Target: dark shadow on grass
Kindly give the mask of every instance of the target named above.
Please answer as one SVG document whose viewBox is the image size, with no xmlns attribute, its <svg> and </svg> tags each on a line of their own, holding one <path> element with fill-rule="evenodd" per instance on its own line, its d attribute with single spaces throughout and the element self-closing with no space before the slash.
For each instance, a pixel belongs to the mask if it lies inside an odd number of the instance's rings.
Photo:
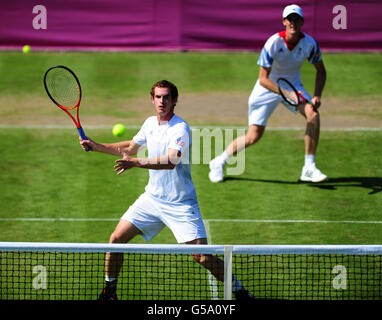
<svg viewBox="0 0 382 320">
<path fill-rule="evenodd" d="M 266 183 L 271 183 L 291 185 L 299 185 L 304 184 L 311 187 L 327 190 L 336 190 L 340 187 L 359 187 L 371 190 L 368 194 L 370 195 L 375 194 L 382 192 L 382 177 L 348 177 L 330 178 L 324 182 L 318 183 L 314 183 L 304 182 L 299 180 L 295 181 L 269 180 L 263 179 L 259 179 L 240 177 L 229 176 L 224 179 L 224 181 L 244 181 Z"/>
<path fill-rule="evenodd" d="M 381 192 L 382 192 L 382 177 L 340 177 L 338 178 L 332 178 L 328 180 L 318 184 L 314 184 L 310 183 L 309 186 L 318 188 L 323 189 L 331 190 L 335 190 L 339 187 L 359 187 L 367 189 L 370 189 L 369 195 L 375 194 Z"/>
<path fill-rule="evenodd" d="M 233 180 L 240 181 L 258 182 L 265 183 L 271 183 L 282 184 L 295 185 L 304 184 L 304 182 L 297 180 L 299 181 L 287 181 L 275 180 L 259 179 L 242 177 L 234 176 L 228 176 L 224 178 L 225 183 L 227 181 L 235 181 Z"/>
</svg>

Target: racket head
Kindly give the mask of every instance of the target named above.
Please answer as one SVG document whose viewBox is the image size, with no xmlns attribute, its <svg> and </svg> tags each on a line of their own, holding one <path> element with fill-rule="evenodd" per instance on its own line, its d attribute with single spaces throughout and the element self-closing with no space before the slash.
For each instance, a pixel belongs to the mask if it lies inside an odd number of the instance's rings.
<svg viewBox="0 0 382 320">
<path fill-rule="evenodd" d="M 296 106 L 300 104 L 301 103 L 301 99 L 299 94 L 295 87 L 286 79 L 284 78 L 279 78 L 277 81 L 279 93 L 285 102 L 292 106 Z"/>
<path fill-rule="evenodd" d="M 47 93 L 50 98 L 56 105 L 65 110 L 75 109 L 73 108 L 79 107 L 82 95 L 81 85 L 77 77 L 74 72 L 67 67 L 62 65 L 58 65 L 49 68 L 45 73 L 44 78 L 44 86 Z"/>
</svg>

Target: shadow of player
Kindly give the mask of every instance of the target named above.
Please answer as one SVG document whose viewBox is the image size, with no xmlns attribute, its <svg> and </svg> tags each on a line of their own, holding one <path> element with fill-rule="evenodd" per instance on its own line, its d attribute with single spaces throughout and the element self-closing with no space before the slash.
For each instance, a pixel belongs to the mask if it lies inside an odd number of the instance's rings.
<svg viewBox="0 0 382 320">
<path fill-rule="evenodd" d="M 376 193 L 382 192 L 382 177 L 346 177 L 330 178 L 320 183 L 312 183 L 299 181 L 287 181 L 275 180 L 259 179 L 240 177 L 229 176 L 225 178 L 225 181 L 231 181 L 235 180 L 255 182 L 266 183 L 271 183 L 293 185 L 298 185 L 305 184 L 311 187 L 328 190 L 336 190 L 340 187 L 359 187 L 364 188 L 370 190 L 369 195 L 378 194 Z"/>
</svg>

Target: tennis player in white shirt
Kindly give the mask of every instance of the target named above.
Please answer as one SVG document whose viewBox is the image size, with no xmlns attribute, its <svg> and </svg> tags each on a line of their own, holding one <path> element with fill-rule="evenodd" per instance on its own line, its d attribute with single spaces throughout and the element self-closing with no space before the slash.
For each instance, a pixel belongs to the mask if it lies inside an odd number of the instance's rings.
<svg viewBox="0 0 382 320">
<path fill-rule="evenodd" d="M 178 243 L 197 244 L 207 244 L 206 232 L 202 219 L 190 170 L 191 133 L 188 124 L 173 112 L 178 98 L 178 91 L 175 85 L 165 79 L 154 84 L 151 90 L 151 98 L 157 115 L 148 118 L 132 140 L 110 144 L 103 144 L 97 143 L 92 140 L 79 140 L 82 146 L 86 151 L 90 147 L 93 151 L 111 154 L 124 157 L 116 161 L 114 168 L 118 175 L 127 170 L 135 167 L 149 169 L 149 181 L 144 192 L 129 208 L 121 218 L 115 230 L 110 237 L 110 243 L 126 243 L 139 234 L 148 241 L 154 237 L 166 226 L 172 231 Z M 117 280 L 123 261 L 123 255 L 119 253 L 107 253 L 106 258 L 106 284 L 99 298 L 101 300 L 117 300 L 116 291 Z M 218 280 L 223 281 L 224 277 L 224 263 L 214 255 L 193 255 L 195 260 L 210 271 Z M 254 297 L 245 289 L 237 278 L 233 276 L 233 291 L 237 299 L 250 299 Z M 147 146 L 148 158 L 130 157 L 137 154 L 142 146 Z"/>
<path fill-rule="evenodd" d="M 326 180 L 327 176 L 316 167 L 315 158 L 320 132 L 320 118 L 317 110 L 321 104 L 321 96 L 326 80 L 326 72 L 318 43 L 309 35 L 301 31 L 304 21 L 302 9 L 296 5 L 289 5 L 284 8 L 281 20 L 286 29 L 270 37 L 265 44 L 258 61 L 260 68 L 258 79 L 249 98 L 249 106 L 248 117 L 249 125 L 247 133 L 233 141 L 222 154 L 218 156 L 210 162 L 210 168 L 209 177 L 211 182 L 222 182 L 224 178 L 224 167 L 228 159 L 245 148 L 254 144 L 261 139 L 266 127 L 268 119 L 281 101 L 286 106 L 279 94 L 276 82 L 278 78 L 283 77 L 289 80 L 302 94 L 310 99 L 314 105 L 308 103 L 299 105 L 295 108 L 287 106 L 294 114 L 298 112 L 304 116 L 307 122 L 305 136 L 305 161 L 302 170 L 300 180 L 310 182 L 320 182 Z M 300 77 L 300 70 L 305 60 L 309 61 L 316 69 L 315 89 L 313 98 L 304 90 Z"/>
</svg>

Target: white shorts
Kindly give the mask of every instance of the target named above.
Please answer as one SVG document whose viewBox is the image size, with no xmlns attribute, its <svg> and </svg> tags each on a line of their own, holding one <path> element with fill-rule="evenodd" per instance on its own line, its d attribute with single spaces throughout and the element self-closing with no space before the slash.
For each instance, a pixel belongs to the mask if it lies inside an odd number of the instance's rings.
<svg viewBox="0 0 382 320">
<path fill-rule="evenodd" d="M 206 233 L 198 205 L 172 204 L 165 203 L 155 199 L 146 193 L 143 193 L 129 208 L 121 218 L 129 221 L 141 231 L 143 237 L 146 241 L 150 241 L 153 238 L 166 226 L 172 231 L 178 243 L 183 243 L 202 238 L 207 238 Z"/>
<path fill-rule="evenodd" d="M 255 125 L 266 126 L 268 120 L 271 115 L 279 104 L 280 102 L 292 112 L 296 115 L 297 111 L 295 107 L 291 106 L 284 102 L 281 96 L 268 90 L 259 84 L 259 81 L 257 81 L 254 88 L 251 93 L 248 102 L 248 125 Z M 311 99 L 311 97 L 306 91 L 303 87 L 301 83 L 299 84 L 293 83 L 297 90 L 302 92 L 305 97 Z"/>
</svg>

